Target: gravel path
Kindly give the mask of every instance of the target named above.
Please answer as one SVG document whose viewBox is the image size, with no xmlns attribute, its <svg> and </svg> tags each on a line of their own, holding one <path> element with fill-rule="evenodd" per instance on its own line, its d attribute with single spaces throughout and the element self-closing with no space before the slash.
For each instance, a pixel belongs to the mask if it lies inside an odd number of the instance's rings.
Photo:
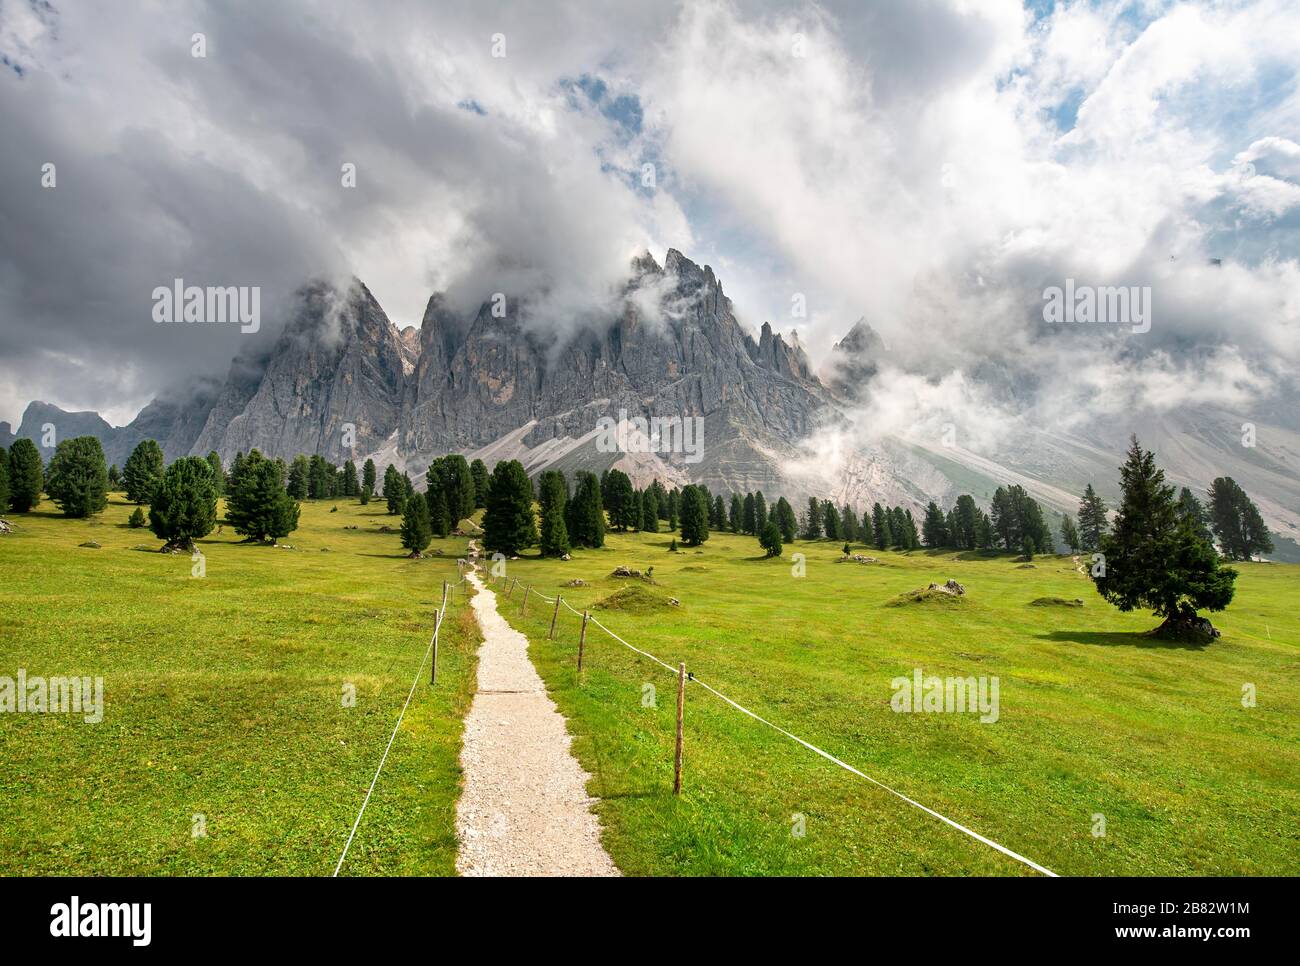
<svg viewBox="0 0 1300 966">
<path fill-rule="evenodd" d="M 471 602 L 485 641 L 478 652 L 478 689 L 466 719 L 461 761 L 465 788 L 458 804 L 457 829 L 461 844 L 456 866 L 462 876 L 615 876 L 620 875 L 600 842 L 600 826 L 585 788 L 589 777 L 570 752 L 571 737 L 566 730 L 565 720 L 547 694 L 542 681 L 527 655 L 528 638 L 511 628 L 497 610 L 495 593 L 485 588 L 476 573 L 468 576 L 478 592 Z"/>
</svg>

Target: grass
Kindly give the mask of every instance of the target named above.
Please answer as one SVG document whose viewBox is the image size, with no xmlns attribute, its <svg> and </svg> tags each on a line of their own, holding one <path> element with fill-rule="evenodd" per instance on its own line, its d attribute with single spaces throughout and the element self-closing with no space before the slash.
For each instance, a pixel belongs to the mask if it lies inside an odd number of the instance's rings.
<svg viewBox="0 0 1300 966">
<path fill-rule="evenodd" d="M 525 557 L 508 563 L 509 576 L 582 609 L 613 600 L 630 606 L 591 613 L 632 644 L 692 673 L 752 710 L 917 800 L 1063 875 L 1279 875 L 1300 873 L 1300 566 L 1241 564 L 1235 602 L 1214 619 L 1224 636 L 1208 646 L 1180 646 L 1143 636 L 1159 622 L 1145 613 L 1123 614 L 1104 602 L 1067 557 L 1038 557 L 1034 569 L 1021 569 L 1010 555 L 872 552 L 880 566 L 836 565 L 841 542 L 795 543 L 780 560 L 763 560 L 754 539 L 715 533 L 702 548 L 668 553 L 669 534 L 611 534 L 606 549 L 578 552 L 570 562 Z M 589 626 L 581 678 L 574 667 L 581 620 L 561 608 L 556 641 L 545 640 L 553 610 L 535 599 L 521 616 L 518 592 L 500 608 L 532 641 L 530 653 L 570 724 L 576 753 L 591 775 L 606 846 L 623 872 L 636 875 L 1033 874 L 1030 870 L 863 781 L 691 685 L 687 685 L 684 793 L 671 795 L 676 677 Z M 989 725 L 970 714 L 899 714 L 890 710 L 891 680 L 920 668 L 926 675 L 999 677 L 1000 717 Z M 901 596 L 952 577 L 966 585 L 967 596 L 891 608 Z M 654 570 L 654 586 L 607 576 L 618 565 Z M 791 552 L 806 554 L 806 577 L 792 577 Z M 1031 606 L 1045 598 L 1071 602 L 1078 597 L 1085 607 Z M 1257 707 L 1242 707 L 1243 685 L 1257 691 Z M 1105 817 L 1105 837 L 1093 836 L 1096 814 Z M 681 607 L 657 605 L 671 595 Z M 588 586 L 564 587 L 575 576 Z"/>
<path fill-rule="evenodd" d="M 364 507 L 349 499 L 303 503 L 300 529 L 283 542 L 293 549 L 245 544 L 228 528 L 200 542 L 207 575 L 192 578 L 190 557 L 146 552 L 162 545 L 149 531 L 125 526 L 133 507 L 112 493 L 107 511 L 89 520 L 67 520 L 46 501 L 31 513 L 8 516 L 19 529 L 0 539 L 0 674 L 103 676 L 105 719 L 93 726 L 74 714 L 0 714 L 0 874 L 222 875 L 327 875 L 332 873 L 429 641 L 444 579 L 454 580 L 465 539 L 434 541 L 444 557 L 406 560 L 397 533 L 378 533 L 379 525 L 398 526 L 380 502 Z M 341 874 L 454 874 L 461 723 L 473 692 L 478 631 L 459 595 L 440 636 L 439 686 L 430 688 L 428 662 Z M 343 707 L 347 685 L 355 686 L 355 707 Z M 203 816 L 207 835 L 194 837 L 195 816 Z"/>
</svg>

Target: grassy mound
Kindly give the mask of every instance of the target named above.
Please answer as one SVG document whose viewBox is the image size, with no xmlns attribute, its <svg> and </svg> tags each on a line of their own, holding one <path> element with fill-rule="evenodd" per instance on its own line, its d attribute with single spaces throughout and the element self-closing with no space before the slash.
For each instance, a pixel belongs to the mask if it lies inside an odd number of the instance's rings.
<svg viewBox="0 0 1300 966">
<path fill-rule="evenodd" d="M 1030 602 L 1029 606 L 1082 608 L 1084 604 L 1082 600 L 1077 598 L 1070 600 L 1059 597 L 1040 597 Z"/>
<path fill-rule="evenodd" d="M 896 607 L 914 604 L 949 605 L 960 605 L 966 603 L 966 597 L 935 589 L 917 589 L 899 595 L 892 600 L 887 602 L 886 606 Z"/>
<path fill-rule="evenodd" d="M 661 610 L 671 607 L 668 596 L 656 592 L 641 584 L 634 584 L 625 586 L 593 604 L 593 609 L 634 613 L 643 613 Z"/>
</svg>

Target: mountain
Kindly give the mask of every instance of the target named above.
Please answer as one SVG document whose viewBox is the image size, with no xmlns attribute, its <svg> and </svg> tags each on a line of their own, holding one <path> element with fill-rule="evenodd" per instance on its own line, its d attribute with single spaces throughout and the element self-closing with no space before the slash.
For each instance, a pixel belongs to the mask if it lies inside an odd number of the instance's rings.
<svg viewBox="0 0 1300 966">
<path fill-rule="evenodd" d="M 354 279 L 345 292 L 322 282 L 306 285 L 274 344 L 236 356 L 223 380 L 201 381 L 161 394 L 126 427 L 112 427 L 95 413 L 68 413 L 44 403 L 30 403 L 17 433 L 41 442 L 43 426 L 54 425 L 60 438 L 88 434 L 100 437 L 109 460 L 120 465 L 140 439 L 156 438 L 168 459 L 216 450 L 226 462 L 251 447 L 286 459 L 304 453 L 398 465 L 420 483 L 430 460 L 451 450 L 488 462 L 517 457 L 529 471 L 624 468 L 640 486 L 657 477 L 672 486 L 697 481 L 716 493 L 761 491 L 803 502 L 810 494 L 862 509 L 876 501 L 922 508 L 931 498 L 947 507 L 964 491 L 986 504 L 996 486 L 1018 482 L 1055 513 L 1073 513 L 1086 482 L 1115 502 L 1118 465 L 1132 431 L 1155 451 L 1170 480 L 1202 494 L 1214 476 L 1231 475 L 1255 498 L 1268 524 L 1280 537 L 1279 556 L 1300 555 L 1300 434 L 1283 426 L 1259 424 L 1258 435 L 1269 446 L 1242 447 L 1239 417 L 1207 406 L 1159 414 L 1123 414 L 1067 434 L 1040 429 L 1020 434 L 991 455 L 932 440 L 888 435 L 850 444 L 856 408 L 876 390 L 875 374 L 891 357 L 877 333 L 862 319 L 834 346 L 819 377 L 800 345 L 763 323 L 756 338 L 741 325 L 713 270 L 669 249 L 662 267 L 647 254 L 635 260 L 624 290 L 604 316 L 564 325 L 542 317 L 545 303 L 525 297 L 459 310 L 440 293 L 429 298 L 421 326 L 398 330 L 363 283 Z M 669 453 L 641 433 L 634 421 L 655 416 L 698 420 L 703 432 L 698 457 L 680 447 Z M 625 452 L 604 447 L 601 418 L 631 423 Z M 8 445 L 9 427 L 0 423 L 0 444 Z"/>
</svg>

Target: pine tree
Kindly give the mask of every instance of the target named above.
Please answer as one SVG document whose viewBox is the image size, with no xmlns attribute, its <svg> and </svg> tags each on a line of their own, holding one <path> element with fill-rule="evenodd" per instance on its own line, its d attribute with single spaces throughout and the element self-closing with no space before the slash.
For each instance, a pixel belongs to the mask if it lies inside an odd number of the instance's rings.
<svg viewBox="0 0 1300 966">
<path fill-rule="evenodd" d="M 856 514 L 852 508 L 847 504 L 842 507 L 840 514 L 840 536 L 847 542 L 852 542 L 859 539 L 858 531 L 859 526 Z"/>
<path fill-rule="evenodd" d="M 432 534 L 428 503 L 423 499 L 410 499 L 405 502 L 401 527 L 401 545 L 410 552 L 409 557 L 419 558 L 431 542 Z M 436 496 L 441 502 L 441 493 Z M 445 514 L 445 505 L 442 510 Z"/>
<path fill-rule="evenodd" d="M 826 538 L 830 540 L 841 539 L 839 515 L 833 503 L 828 500 L 822 504 L 823 532 Z"/>
<path fill-rule="evenodd" d="M 736 533 L 742 532 L 743 526 L 743 502 L 739 494 L 733 494 L 730 503 L 728 519 L 728 525 L 731 532 Z"/>
<path fill-rule="evenodd" d="M 754 529 L 755 534 L 761 535 L 768 521 L 768 511 L 765 497 L 761 491 L 757 491 L 754 496 L 754 514 L 755 518 Z"/>
<path fill-rule="evenodd" d="M 1075 524 L 1072 518 L 1067 515 L 1063 515 L 1060 526 L 1060 533 L 1063 544 L 1073 553 L 1078 553 L 1080 549 L 1080 538 Z"/>
<path fill-rule="evenodd" d="M 1209 492 L 1210 509 L 1208 516 L 1222 553 L 1229 559 L 1247 561 L 1259 555 L 1273 552 L 1275 546 L 1256 505 L 1232 478 L 1222 477 L 1214 480 Z"/>
<path fill-rule="evenodd" d="M 594 549 L 603 546 L 605 531 L 605 519 L 598 480 L 592 473 L 579 472 L 574 497 L 569 501 L 565 521 L 569 539 L 574 546 L 581 546 Z"/>
<path fill-rule="evenodd" d="M 1196 497 L 1188 487 L 1183 487 L 1180 491 L 1178 498 L 1178 511 L 1180 518 L 1188 520 L 1201 537 L 1208 542 L 1213 543 L 1214 539 L 1210 526 L 1210 515 L 1204 504 Z"/>
<path fill-rule="evenodd" d="M 384 476 L 382 494 L 387 503 L 387 512 L 391 515 L 401 512 L 406 496 L 405 484 L 401 475 L 394 464 L 388 464 Z"/>
<path fill-rule="evenodd" d="M 215 525 L 217 509 L 217 489 L 212 467 L 205 458 L 187 456 L 174 461 L 165 471 L 160 481 L 154 488 L 150 502 L 149 525 L 154 535 L 165 541 L 164 551 L 179 550 L 193 553 L 194 541 L 208 535 Z"/>
<path fill-rule="evenodd" d="M 109 466 L 108 479 L 110 491 L 115 491 L 119 488 L 121 481 L 121 473 L 116 463 Z M 7 463 L 7 456 L 0 447 L 0 459 L 3 463 L 3 471 L 7 479 L 8 468 Z M 0 509 L 3 509 L 7 504 L 0 500 Z"/>
<path fill-rule="evenodd" d="M 209 452 L 206 458 L 213 476 L 213 483 L 218 497 L 224 492 L 226 481 L 224 468 L 219 454 L 214 450 Z M 110 469 L 110 482 L 112 482 L 113 471 Z"/>
<path fill-rule="evenodd" d="M 475 509 L 486 507 L 489 484 L 489 473 L 485 463 L 482 459 L 475 459 L 470 466 L 471 475 L 475 489 Z"/>
<path fill-rule="evenodd" d="M 128 519 L 128 526 L 131 528 L 143 528 L 146 524 L 146 518 L 141 506 L 136 506 Z"/>
<path fill-rule="evenodd" d="M 674 488 L 669 492 L 668 505 L 668 527 L 670 531 L 676 531 L 678 526 L 680 513 L 681 497 L 679 490 Z"/>
<path fill-rule="evenodd" d="M 350 459 L 343 462 L 342 467 L 342 490 L 341 495 L 350 497 L 357 496 L 360 488 L 355 463 Z"/>
<path fill-rule="evenodd" d="M 373 458 L 367 458 L 362 470 L 361 493 L 363 503 L 368 503 L 370 499 L 375 495 L 375 489 L 377 481 L 377 470 Z"/>
<path fill-rule="evenodd" d="M 642 531 L 656 534 L 659 530 L 659 520 L 658 507 L 654 487 L 646 488 L 642 496 Z"/>
<path fill-rule="evenodd" d="M 604 507 L 608 513 L 609 523 L 612 528 L 623 531 L 634 528 L 639 521 L 639 505 L 634 505 L 635 492 L 630 479 L 622 470 L 610 469 L 606 473 L 602 487 L 602 499 Z"/>
<path fill-rule="evenodd" d="M 782 552 L 782 535 L 778 526 L 774 520 L 768 520 L 759 539 L 760 544 L 764 550 L 767 558 L 779 557 Z"/>
<path fill-rule="evenodd" d="M 460 521 L 471 516 L 475 510 L 476 490 L 470 466 L 462 455 L 450 454 L 433 460 L 426 473 L 427 487 L 436 487 L 442 490 L 453 529 L 459 525 Z"/>
<path fill-rule="evenodd" d="M 540 546 L 542 555 L 549 557 L 561 557 L 571 552 L 571 546 L 564 518 L 564 511 L 561 505 L 555 504 L 543 511 L 540 535 Z"/>
<path fill-rule="evenodd" d="M 728 526 L 727 506 L 722 495 L 720 494 L 714 498 L 712 517 L 712 528 L 720 532 L 725 531 Z"/>
<path fill-rule="evenodd" d="M 1196 616 L 1197 609 L 1220 611 L 1233 599 L 1236 570 L 1221 568 L 1214 548 L 1200 537 L 1191 521 L 1180 517 L 1172 486 L 1165 484 L 1163 471 L 1156 466 L 1152 452 L 1142 450 L 1134 436 L 1125 465 L 1121 467 L 1121 501 L 1111 533 L 1103 535 L 1100 548 L 1105 564 L 1092 577 L 1100 594 L 1124 612 L 1144 606 L 1165 620 L 1156 633 L 1167 637 L 1204 639 L 1210 631 Z"/>
<path fill-rule="evenodd" d="M 784 543 L 792 543 L 796 539 L 797 529 L 797 521 L 792 506 L 783 496 L 778 499 L 773 516 L 779 528 Z"/>
<path fill-rule="evenodd" d="M 499 552 L 510 556 L 537 543 L 538 537 L 533 507 L 532 485 L 522 464 L 517 460 L 504 460 L 497 463 L 491 476 L 487 504 L 483 518 L 484 546 L 488 552 Z"/>
<path fill-rule="evenodd" d="M 295 456 L 290 466 L 286 486 L 287 493 L 295 500 L 302 500 L 307 498 L 309 491 L 309 474 L 310 470 L 308 458 L 302 454 Z"/>
<path fill-rule="evenodd" d="M 902 516 L 902 520 L 904 527 L 905 545 L 908 550 L 914 550 L 920 548 L 920 539 L 912 512 L 910 508 L 904 508 Z"/>
<path fill-rule="evenodd" d="M 1081 499 L 1077 515 L 1080 547 L 1083 552 L 1092 553 L 1099 549 L 1102 536 L 1106 533 L 1108 525 L 1108 515 L 1106 505 L 1089 482 Z"/>
<path fill-rule="evenodd" d="M 101 444 L 95 436 L 82 436 L 60 442 L 50 463 L 45 488 L 52 501 L 69 517 L 82 518 L 102 512 L 107 505 L 107 469 Z"/>
<path fill-rule="evenodd" d="M 820 539 L 822 532 L 823 515 L 820 508 L 820 504 L 816 497 L 809 497 L 808 505 L 804 516 L 804 537 L 808 540 L 815 540 Z"/>
<path fill-rule="evenodd" d="M 297 528 L 300 509 L 299 504 L 290 497 L 284 486 L 284 470 L 281 462 L 267 459 L 254 449 L 245 457 L 241 457 L 238 475 L 232 471 L 227 502 L 227 518 L 237 532 L 251 541 L 269 541 L 273 544 L 281 537 L 286 536 Z"/>
<path fill-rule="evenodd" d="M 431 533 L 441 539 L 448 536 L 452 528 L 452 524 L 449 513 L 444 492 L 441 487 L 431 486 L 426 490 L 424 499 Z M 421 502 L 417 500 L 406 501 L 409 502 Z"/>
<path fill-rule="evenodd" d="M 979 544 L 978 529 L 982 513 L 970 494 L 963 494 L 958 497 L 952 512 L 952 523 L 949 529 L 949 542 L 955 548 L 961 550 L 975 549 Z"/>
<path fill-rule="evenodd" d="M 689 546 L 698 546 L 708 539 L 708 505 L 705 497 L 699 487 L 689 486 L 682 491 L 681 532 L 684 543 Z"/>
<path fill-rule="evenodd" d="M 949 545 L 949 536 L 946 521 L 943 513 L 933 500 L 927 504 L 925 517 L 922 524 L 922 539 L 926 547 L 931 548 L 945 547 Z"/>
<path fill-rule="evenodd" d="M 753 493 L 747 493 L 744 498 L 743 505 L 742 527 L 745 534 L 757 534 L 757 526 L 756 503 Z"/>
<path fill-rule="evenodd" d="M 875 542 L 875 536 L 870 514 L 869 512 L 864 512 L 861 517 L 858 529 L 858 542 L 868 547 L 874 546 Z"/>
<path fill-rule="evenodd" d="M 164 459 L 162 451 L 157 442 L 151 439 L 144 439 L 137 444 L 124 465 L 123 474 L 126 496 L 129 501 L 138 504 L 148 503 L 153 489 L 161 479 L 164 468 Z"/>
<path fill-rule="evenodd" d="M 871 516 L 876 549 L 886 550 L 893 545 L 894 539 L 888 515 L 879 502 L 873 504 Z"/>
</svg>

